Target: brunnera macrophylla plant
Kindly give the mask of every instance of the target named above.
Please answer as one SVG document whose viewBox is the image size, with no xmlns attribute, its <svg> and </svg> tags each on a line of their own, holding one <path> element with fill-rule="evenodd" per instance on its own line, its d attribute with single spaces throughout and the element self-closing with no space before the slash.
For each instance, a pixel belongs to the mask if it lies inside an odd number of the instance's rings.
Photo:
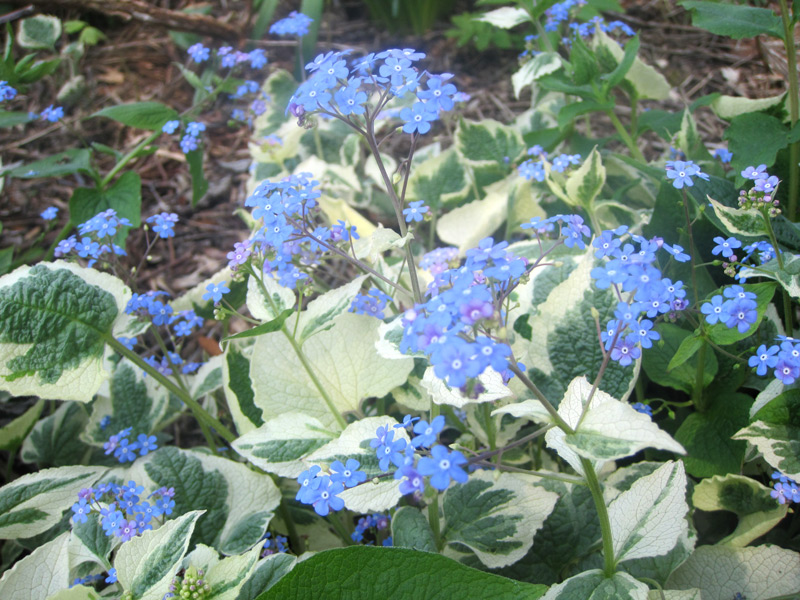
<svg viewBox="0 0 800 600">
<path fill-rule="evenodd" d="M 543 598 L 786 598 L 800 590 L 796 551 L 774 543 L 749 544 L 773 533 L 799 498 L 795 420 L 800 353 L 794 338 L 794 300 L 800 297 L 786 225 L 775 204 L 782 181 L 759 164 L 740 173 L 749 186 L 731 194 L 722 166 L 681 157 L 635 172 L 655 198 L 650 225 L 613 223 L 635 213 L 607 191 L 623 161 L 599 145 L 578 154 L 567 145 L 527 143 L 544 113 L 508 125 L 452 118 L 461 97 L 452 76 L 423 71 L 421 51 L 393 49 L 359 58 L 346 51 L 321 54 L 307 65 L 308 77 L 298 88 L 277 72 L 263 86 L 275 102 L 254 119 L 253 176 L 242 215 L 249 234 L 229 250 L 227 267 L 181 297 L 129 288 L 125 257 L 112 242 L 116 228 L 132 226 L 112 208 L 92 215 L 58 245 L 59 260 L 21 267 L 0 279 L 0 386 L 11 395 L 42 399 L 3 431 L 2 441 L 40 469 L 0 488 L 1 531 L 16 561 L 0 579 L 0 597 L 29 597 L 35 580 L 41 597 L 210 598 L 275 598 L 312 588 L 318 597 L 337 597 L 345 584 L 313 570 L 352 573 L 365 597 L 452 594 Z M 211 318 L 251 325 L 223 335 L 220 354 L 203 361 L 187 342 Z M 734 511 L 737 527 L 710 545 L 695 524 L 699 511 Z M 146 216 L 148 253 L 183 225 L 172 212 Z M 189 412 L 207 445 L 183 450 L 168 427 Z M 396 228 L 373 225 L 353 207 L 373 202 Z M 387 136 L 406 136 L 408 156 L 397 159 L 382 151 Z M 453 148 L 423 142 L 441 124 L 453 129 Z M 692 121 L 683 117 L 680 140 L 692 139 Z M 43 401 L 61 401 L 50 415 L 40 419 Z M 210 54 L 193 46 L 192 60 L 203 63 Z M 203 131 L 187 122 L 182 140 Z"/>
</svg>

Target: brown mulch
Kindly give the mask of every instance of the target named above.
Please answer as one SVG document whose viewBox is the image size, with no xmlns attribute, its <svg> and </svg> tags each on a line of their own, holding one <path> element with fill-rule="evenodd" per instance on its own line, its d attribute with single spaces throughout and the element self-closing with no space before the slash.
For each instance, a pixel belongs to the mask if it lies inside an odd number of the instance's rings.
<svg viewBox="0 0 800 600">
<path fill-rule="evenodd" d="M 22 128 L 0 130 L 0 157 L 4 166 L 27 162 L 88 142 L 99 142 L 118 149 L 132 148 L 142 137 L 142 133 L 105 119 L 86 117 L 114 103 L 148 100 L 162 101 L 181 111 L 190 105 L 192 90 L 181 78 L 175 64 L 185 58 L 162 27 L 68 10 L 53 11 L 64 20 L 82 18 L 99 27 L 109 39 L 88 50 L 78 67 L 90 90 L 74 105 L 66 108 L 65 126 L 38 123 Z M 164 148 L 133 166 L 143 179 L 143 216 L 162 211 L 177 212 L 181 218 L 174 239 L 138 273 L 139 291 L 160 288 L 178 295 L 220 269 L 232 244 L 246 236 L 246 229 L 232 211 L 243 205 L 248 161 L 248 131 L 229 129 L 224 107 L 202 119 L 207 123 L 205 173 L 212 187 L 196 208 L 191 206 L 191 186 L 187 167 L 178 147 Z M 753 97 L 771 96 L 783 90 L 786 65 L 779 48 L 764 40 L 728 40 L 691 27 L 688 15 L 673 2 L 628 0 L 625 15 L 608 15 L 625 21 L 642 34 L 642 57 L 662 70 L 675 89 L 675 96 L 658 107 L 680 110 L 696 98 L 712 92 Z M 350 46 L 368 52 L 390 47 L 415 47 L 428 53 L 425 65 L 431 72 L 452 72 L 459 89 L 473 96 L 461 113 L 470 119 L 493 118 L 505 122 L 529 106 L 530 98 L 514 99 L 509 79 L 515 69 L 517 50 L 488 50 L 480 53 L 470 46 L 461 48 L 443 34 L 449 25 L 444 23 L 420 38 L 391 36 L 368 21 L 363 10 L 347 15 L 342 7 L 332 6 L 325 12 L 317 48 Z M 0 248 L 14 246 L 18 257 L 37 244 L 49 245 L 57 233 L 53 229 L 40 239 L 44 224 L 38 214 L 49 205 L 59 206 L 61 224 L 66 218 L 69 197 L 76 186 L 90 184 L 79 176 L 38 180 L 7 180 L 0 196 L 0 220 L 3 226 Z M 50 104 L 62 82 L 49 78 L 31 88 L 24 99 L 37 111 Z M 707 109 L 698 112 L 700 134 L 709 141 L 721 141 L 724 125 Z M 246 14 L 246 0 L 213 3 L 216 16 L 236 25 Z M 292 69 L 293 48 L 283 43 L 269 50 L 270 64 Z M 141 232 L 134 232 L 129 242 L 132 264 L 138 264 L 143 243 Z M 188 1 L 164 1 L 157 4 L 168 9 L 181 9 L 193 4 Z M 663 142 L 652 139 L 651 157 L 663 152 Z M 282 3 L 277 16 L 285 15 L 300 2 Z M 113 160 L 98 154 L 101 171 L 111 167 Z M 460 9 L 476 10 L 468 0 L 461 1 Z M 29 105 L 17 103 L 12 109 L 27 109 Z M 207 45 L 223 45 L 212 40 Z"/>
</svg>

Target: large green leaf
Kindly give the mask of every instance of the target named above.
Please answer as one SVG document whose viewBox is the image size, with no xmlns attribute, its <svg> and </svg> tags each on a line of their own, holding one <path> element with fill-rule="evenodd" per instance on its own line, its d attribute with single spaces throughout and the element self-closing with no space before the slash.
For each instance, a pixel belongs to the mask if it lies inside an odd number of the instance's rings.
<svg viewBox="0 0 800 600">
<path fill-rule="evenodd" d="M 0 430 L 0 449 L 5 450 L 15 450 L 20 446 L 27 435 L 36 423 L 42 411 L 44 403 L 41 399 L 31 406 L 21 415 L 5 425 Z"/>
<path fill-rule="evenodd" d="M 16 563 L 12 568 L 4 572 L 0 584 L 0 597 L 4 600 L 46 600 L 52 595 L 69 586 L 70 564 L 70 557 L 68 551 L 69 534 L 65 532 L 55 539 L 35 549 L 32 553 Z"/>
<path fill-rule="evenodd" d="M 608 600 L 648 600 L 648 588 L 646 584 L 638 581 L 626 573 L 618 572 L 611 577 L 607 577 L 601 570 L 589 570 L 579 574 L 561 583 L 550 588 L 541 600 Z"/>
<path fill-rule="evenodd" d="M 534 536 L 554 507 L 558 498 L 556 494 L 534 484 L 536 478 L 513 473 L 496 474 L 489 471 L 477 471 L 471 474 L 467 483 L 450 487 L 445 494 L 442 508 L 445 524 L 442 533 L 446 543 L 469 547 L 486 567 L 495 568 L 508 566 L 523 557 L 532 546 Z"/>
<path fill-rule="evenodd" d="M 178 572 L 182 558 L 186 552 L 196 524 L 203 511 L 193 511 L 169 520 L 157 529 L 145 531 L 121 546 L 114 559 L 118 580 L 124 590 L 132 593 L 137 600 L 161 600 L 172 578 Z"/>
<path fill-rule="evenodd" d="M 759 266 L 757 270 L 752 268 L 746 268 L 741 270 L 741 275 L 746 278 L 763 277 L 777 281 L 786 291 L 791 297 L 800 299 L 800 256 L 786 253 L 783 257 L 783 268 L 781 268 L 778 262 L 775 258 L 764 264 Z"/>
<path fill-rule="evenodd" d="M 478 122 L 469 121 L 462 119 L 459 124 L 455 134 L 457 150 L 467 162 L 478 164 L 494 164 L 503 165 L 515 162 L 523 153 L 525 146 L 520 134 L 515 130 L 496 121 L 488 119 Z"/>
<path fill-rule="evenodd" d="M 0 488 L 0 539 L 28 538 L 41 533 L 60 521 L 63 512 L 77 501 L 77 495 L 80 490 L 91 486 L 105 470 L 101 467 L 90 467 L 72 466 L 49 469 L 25 475 Z"/>
<path fill-rule="evenodd" d="M 302 562 L 257 600 L 307 600 L 311 598 L 424 598 L 428 600 L 451 600 L 455 598 L 512 598 L 522 600 L 534 600 L 542 596 L 546 587 L 518 582 L 472 569 L 444 556 L 401 548 L 383 548 L 355 546 L 321 552 Z"/>
<path fill-rule="evenodd" d="M 86 428 L 89 418 L 86 405 L 76 402 L 65 402 L 58 407 L 54 413 L 38 421 L 23 443 L 21 455 L 22 460 L 27 463 L 36 463 L 39 468 L 50 466 L 66 466 L 81 463 L 92 450 L 81 440 L 81 436 Z"/>
<path fill-rule="evenodd" d="M 744 5 L 724 4 L 708 1 L 684 0 L 680 3 L 687 9 L 694 10 L 692 22 L 694 26 L 704 29 L 718 35 L 739 39 L 758 36 L 764 34 L 783 39 L 783 31 L 780 17 L 768 8 L 758 8 Z"/>
<path fill-rule="evenodd" d="M 40 263 L 34 267 L 23 266 L 0 279 L 0 383 L 0 387 L 14 395 L 35 395 L 48 399 L 90 401 L 108 375 L 102 364 L 106 336 L 110 335 L 118 316 L 123 313 L 131 292 L 115 277 L 69 263 Z"/>
<path fill-rule="evenodd" d="M 660 385 L 691 393 L 695 386 L 698 366 L 696 355 L 689 357 L 670 369 L 671 362 L 680 349 L 685 349 L 686 339 L 691 338 L 692 333 L 670 323 L 660 323 L 656 329 L 662 337 L 660 342 L 644 352 L 643 367 L 649 378 Z M 703 372 L 703 385 L 707 386 L 713 381 L 718 369 L 718 364 L 713 350 L 707 348 Z"/>
<path fill-rule="evenodd" d="M 43 15 L 39 14 L 29 18 L 25 19 L 20 22 L 16 41 L 23 48 L 36 50 L 43 49 L 52 49 L 60 37 L 62 30 L 61 20 L 57 16 Z"/>
<path fill-rule="evenodd" d="M 773 166 L 778 152 L 788 145 L 788 130 L 779 119 L 767 114 L 756 112 L 742 114 L 732 119 L 723 136 L 728 142 L 729 149 L 733 154 L 731 165 L 737 174 L 749 165 L 766 164 L 768 168 Z M 737 175 L 737 182 L 741 183 L 745 180 Z"/>
<path fill-rule="evenodd" d="M 451 148 L 436 156 L 414 165 L 408 184 L 407 201 L 422 200 L 435 211 L 444 206 L 450 206 L 457 205 L 468 197 L 470 190 L 470 182 L 468 168 L 455 150 Z"/>
<path fill-rule="evenodd" d="M 437 553 L 435 540 L 428 520 L 419 509 L 411 506 L 403 506 L 394 513 L 391 523 L 392 531 L 392 546 Z"/>
</svg>

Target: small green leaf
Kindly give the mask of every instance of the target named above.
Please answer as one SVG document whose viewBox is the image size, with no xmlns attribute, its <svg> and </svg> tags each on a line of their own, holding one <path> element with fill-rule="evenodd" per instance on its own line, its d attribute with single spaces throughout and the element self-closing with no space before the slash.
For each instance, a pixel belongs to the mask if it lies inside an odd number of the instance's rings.
<svg viewBox="0 0 800 600">
<path fill-rule="evenodd" d="M 657 329 L 662 338 L 643 354 L 643 367 L 649 378 L 659 384 L 689 393 L 695 388 L 698 356 L 694 355 L 672 369 L 667 368 L 686 338 L 695 337 L 689 332 L 676 325 L 669 323 L 660 323 Z M 706 352 L 703 373 L 703 383 L 704 387 L 711 383 L 718 369 L 718 364 L 713 351 L 709 348 Z"/>
<path fill-rule="evenodd" d="M 783 31 L 780 17 L 770 9 L 741 5 L 730 5 L 707 1 L 684 0 L 680 3 L 688 10 L 693 10 L 692 25 L 718 35 L 739 39 L 753 37 L 764 34 L 783 39 Z M 754 165 L 760 161 L 754 161 Z"/>
<path fill-rule="evenodd" d="M 750 237 L 763 236 L 768 234 L 765 218 L 758 209 L 754 208 L 749 209 L 729 207 L 722 204 L 711 198 L 708 199 L 715 214 L 723 224 L 730 235 L 737 236 L 746 236 Z"/>
<path fill-rule="evenodd" d="M 766 164 L 767 168 L 773 167 L 778 152 L 788 145 L 788 130 L 780 120 L 770 115 L 752 111 L 733 118 L 723 135 L 723 139 L 727 140 L 729 149 L 733 154 L 731 165 L 737 174 L 750 165 Z M 737 175 L 737 181 L 739 185 L 746 180 Z"/>
<path fill-rule="evenodd" d="M 410 548 L 410 549 L 436 553 L 437 550 L 433 534 L 427 519 L 418 508 L 405 506 L 398 509 L 392 518 L 392 545 L 395 547 Z"/>
<path fill-rule="evenodd" d="M 461 118 L 455 134 L 457 151 L 469 162 L 482 165 L 495 163 L 502 166 L 506 171 L 508 163 L 514 163 L 524 152 L 525 146 L 520 134 L 515 130 L 494 120 L 488 119 L 478 122 L 472 122 Z"/>
<path fill-rule="evenodd" d="M 306 600 L 311 597 L 326 598 L 424 598 L 428 600 L 451 600 L 455 598 L 512 598 L 522 600 L 534 600 L 541 597 L 546 587 L 522 583 L 472 569 L 444 556 L 401 548 L 385 548 L 354 546 L 321 552 L 296 565 L 294 569 L 269 590 L 261 595 L 256 600 Z"/>
<path fill-rule="evenodd" d="M 485 13 L 475 20 L 485 22 L 503 29 L 510 29 L 518 25 L 526 22 L 530 22 L 530 17 L 525 9 L 516 7 L 502 7 Z"/>
<path fill-rule="evenodd" d="M 196 150 L 191 151 L 186 154 L 186 158 L 189 165 L 192 185 L 192 205 L 194 208 L 208 190 L 209 184 L 205 176 L 203 169 L 203 150 L 199 148 Z"/>
<path fill-rule="evenodd" d="M 591 214 L 593 203 L 605 184 L 606 178 L 606 171 L 604 167 L 598 150 L 595 146 L 589 155 L 583 162 L 580 167 L 569 175 L 565 185 L 565 190 L 571 204 L 579 206 Z"/>
<path fill-rule="evenodd" d="M 46 158 L 3 171 L 0 175 L 13 177 L 21 179 L 28 179 L 48 177 L 59 177 L 76 173 L 91 174 L 90 160 L 91 154 L 88 149 L 81 149 L 73 149 L 51 155 Z"/>
<path fill-rule="evenodd" d="M 648 586 L 624 572 L 617 572 L 609 578 L 601 570 L 588 570 L 570 578 L 563 582 L 550 588 L 548 592 L 543 596 L 542 600 L 578 600 L 604 600 L 608 599 L 631 600 L 647 600 Z"/>
<path fill-rule="evenodd" d="M 0 450 L 14 450 L 20 446 L 25 438 L 36 423 L 42 411 L 44 404 L 43 400 L 38 400 L 21 415 L 5 425 L 0 430 Z"/>
<path fill-rule="evenodd" d="M 783 268 L 781 268 L 776 258 L 774 258 L 768 262 L 759 266 L 757 270 L 750 268 L 742 269 L 741 274 L 744 278 L 763 277 L 777 281 L 785 289 L 788 294 L 794 298 L 800 298 L 800 256 L 788 253 L 783 255 Z"/>
<path fill-rule="evenodd" d="M 19 25 L 19 29 L 16 41 L 23 48 L 36 50 L 53 48 L 61 35 L 62 28 L 61 21 L 58 17 L 45 15 L 38 15 L 22 20 Z"/>
<path fill-rule="evenodd" d="M 89 419 L 85 405 L 77 402 L 65 402 L 52 414 L 38 421 L 23 443 L 21 455 L 22 460 L 27 463 L 36 463 L 40 469 L 47 466 L 65 466 L 75 464 L 82 461 L 86 455 L 90 453 L 91 448 L 81 441 L 81 435 L 84 431 Z"/>
<path fill-rule="evenodd" d="M 178 113 L 173 109 L 159 102 L 148 101 L 114 105 L 103 109 L 93 114 L 92 117 L 106 117 L 128 126 L 151 131 L 159 131 L 168 121 L 178 119 Z"/>
<path fill-rule="evenodd" d="M 124 172 L 108 189 L 88 188 L 79 187 L 74 190 L 69 202 L 70 210 L 70 222 L 72 226 L 76 227 L 102 212 L 108 209 L 114 209 L 119 217 L 128 218 L 133 228 L 141 226 L 141 178 L 135 171 Z M 124 241 L 128 231 L 129 227 L 120 227 L 113 240 L 119 245 L 124 246 Z"/>
<path fill-rule="evenodd" d="M 542 52 L 529 61 L 524 64 L 518 71 L 513 74 L 511 79 L 515 97 L 519 98 L 521 91 L 542 77 L 555 72 L 563 66 L 563 62 L 559 54 L 555 52 Z"/>
<path fill-rule="evenodd" d="M 301 343 L 314 335 L 331 329 L 334 325 L 336 317 L 350 310 L 353 300 L 360 290 L 367 276 L 359 276 L 350 282 L 321 295 L 309 302 L 305 310 L 300 313 L 298 330 Z"/>
<path fill-rule="evenodd" d="M 470 184 L 468 168 L 454 149 L 450 149 L 438 155 L 414 165 L 408 184 L 408 192 L 405 198 L 409 201 L 423 200 L 432 210 L 436 210 L 446 205 L 450 206 L 459 204 L 468 197 L 470 190 Z"/>
<path fill-rule="evenodd" d="M 675 353 L 667 366 L 667 373 L 684 364 L 688 360 L 697 353 L 704 342 L 703 338 L 696 335 L 689 335 L 683 339 Z"/>
<path fill-rule="evenodd" d="M 286 309 L 274 319 L 265 323 L 263 323 L 243 332 L 223 338 L 222 342 L 227 342 L 233 340 L 258 336 L 280 330 L 286 319 L 294 313 L 294 309 Z"/>
<path fill-rule="evenodd" d="M 274 585 L 294 567 L 297 558 L 291 555 L 282 553 L 269 555 L 258 563 L 254 571 L 249 578 L 242 586 L 235 600 L 252 600 Z"/>
<path fill-rule="evenodd" d="M 12 111 L 0 110 L 0 128 L 6 128 L 29 123 L 36 120 L 36 116 L 31 114 L 30 112 Z"/>
<path fill-rule="evenodd" d="M 758 328 L 771 301 L 776 289 L 775 285 L 771 283 L 761 283 L 757 284 L 748 284 L 743 286 L 745 290 L 756 294 L 757 312 L 757 317 L 756 321 L 752 323 L 748 329 L 743 332 L 739 332 L 738 328 L 728 328 L 726 324 L 722 323 L 717 323 L 708 327 L 707 330 L 710 340 L 715 343 L 722 346 L 728 345 L 744 339 L 752 335 Z"/>
</svg>

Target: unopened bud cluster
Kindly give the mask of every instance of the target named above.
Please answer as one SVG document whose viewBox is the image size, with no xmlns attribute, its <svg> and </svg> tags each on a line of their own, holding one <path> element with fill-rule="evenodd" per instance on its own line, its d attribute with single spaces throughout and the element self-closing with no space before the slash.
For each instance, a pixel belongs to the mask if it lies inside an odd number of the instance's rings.
<svg viewBox="0 0 800 600">
<path fill-rule="evenodd" d="M 202 599 L 209 598 L 211 594 L 211 589 L 208 583 L 203 579 L 204 571 L 190 567 L 185 573 L 182 579 L 179 576 L 174 578 L 169 588 L 169 592 L 164 598 L 177 598 L 197 600 Z"/>
</svg>

